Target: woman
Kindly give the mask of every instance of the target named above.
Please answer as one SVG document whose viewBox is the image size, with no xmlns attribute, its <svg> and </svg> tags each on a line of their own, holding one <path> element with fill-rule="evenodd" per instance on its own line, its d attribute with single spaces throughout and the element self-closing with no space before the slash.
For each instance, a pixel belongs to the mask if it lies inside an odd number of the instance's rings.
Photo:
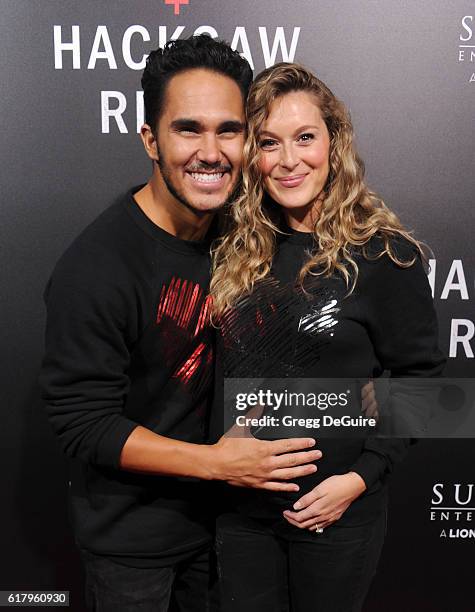
<svg viewBox="0 0 475 612">
<path fill-rule="evenodd" d="M 247 103 L 248 137 L 244 152 L 243 194 L 229 211 L 229 229 L 216 248 L 214 273 L 211 288 L 221 331 L 220 351 L 225 377 L 270 377 L 369 379 L 389 370 L 393 376 L 433 376 L 439 374 L 445 361 L 437 346 L 437 324 L 427 279 L 421 261 L 421 246 L 403 227 L 395 215 L 364 185 L 364 166 L 354 149 L 351 120 L 344 106 L 322 82 L 300 65 L 283 63 L 261 72 L 252 86 Z M 300 493 L 276 495 L 238 489 L 231 510 L 218 521 L 217 550 L 224 610 L 275 611 L 281 610 L 330 612 L 360 610 L 377 565 L 384 538 L 386 519 L 386 477 L 407 446 L 407 440 L 322 438 L 315 432 L 322 453 L 317 472 L 300 480 Z"/>
</svg>

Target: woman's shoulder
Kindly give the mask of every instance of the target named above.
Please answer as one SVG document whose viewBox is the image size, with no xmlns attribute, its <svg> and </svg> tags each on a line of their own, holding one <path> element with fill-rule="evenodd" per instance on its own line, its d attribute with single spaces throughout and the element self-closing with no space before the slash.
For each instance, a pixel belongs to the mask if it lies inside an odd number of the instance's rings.
<svg viewBox="0 0 475 612">
<path fill-rule="evenodd" d="M 392 263 L 401 267 L 407 267 L 421 260 L 421 252 L 417 244 L 401 234 L 385 234 L 379 232 L 374 235 L 365 243 L 359 246 L 354 248 L 354 256 L 360 261 L 377 264 L 387 265 Z"/>
<path fill-rule="evenodd" d="M 357 285 L 360 291 L 369 286 L 374 291 L 377 287 L 382 291 L 393 294 L 410 286 L 425 286 L 427 282 L 427 260 L 422 254 L 417 245 L 407 238 L 401 235 L 383 235 L 379 234 L 374 236 L 365 244 L 358 248 L 358 254 L 353 256 L 358 269 Z"/>
</svg>

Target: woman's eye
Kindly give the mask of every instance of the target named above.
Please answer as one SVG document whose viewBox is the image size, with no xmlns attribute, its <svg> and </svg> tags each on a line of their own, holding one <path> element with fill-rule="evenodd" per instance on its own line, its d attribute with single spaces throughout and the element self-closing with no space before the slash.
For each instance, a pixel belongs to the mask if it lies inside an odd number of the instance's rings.
<svg viewBox="0 0 475 612">
<path fill-rule="evenodd" d="M 299 140 L 302 142 L 308 142 L 313 140 L 314 138 L 314 134 L 310 133 L 304 133 L 299 136 Z"/>
<path fill-rule="evenodd" d="M 259 147 L 263 149 L 268 149 L 273 147 L 277 144 L 275 140 L 271 139 L 264 139 L 259 142 Z"/>
</svg>

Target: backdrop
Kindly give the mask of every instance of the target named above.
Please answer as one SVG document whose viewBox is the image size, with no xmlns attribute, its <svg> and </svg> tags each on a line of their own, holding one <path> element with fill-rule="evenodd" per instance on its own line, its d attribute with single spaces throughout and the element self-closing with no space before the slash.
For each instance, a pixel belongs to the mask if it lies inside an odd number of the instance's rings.
<svg viewBox="0 0 475 612">
<path fill-rule="evenodd" d="M 297 60 L 314 70 L 350 108 L 370 185 L 435 252 L 430 278 L 440 319 L 440 344 L 449 356 L 448 374 L 466 377 L 473 376 L 475 338 L 473 295 L 475 33 L 475 4 L 468 0 L 338 0 L 119 0 L 0 0 L 1 110 L 1 162 L 2 356 L 2 501 L 0 508 L 2 567 L 0 589 L 70 589 L 72 610 L 82 610 L 82 573 L 67 522 L 67 469 L 42 411 L 36 381 L 42 350 L 44 319 L 42 292 L 56 259 L 87 224 L 126 189 L 147 179 L 151 169 L 137 134 L 143 112 L 139 81 L 147 52 L 171 39 L 205 31 L 230 41 L 252 63 L 256 72 L 280 60 Z M 473 491 L 475 448 L 471 439 L 421 441 L 393 479 L 388 537 L 380 567 L 365 610 L 370 611 L 474 611 L 475 595 L 471 573 L 475 532 Z"/>
</svg>

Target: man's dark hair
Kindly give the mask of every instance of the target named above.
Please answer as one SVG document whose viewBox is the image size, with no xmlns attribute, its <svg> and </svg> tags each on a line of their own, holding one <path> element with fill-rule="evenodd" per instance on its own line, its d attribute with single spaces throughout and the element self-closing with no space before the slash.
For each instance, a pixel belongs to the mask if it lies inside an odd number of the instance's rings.
<svg viewBox="0 0 475 612">
<path fill-rule="evenodd" d="M 237 51 L 233 51 L 227 42 L 214 39 L 205 34 L 167 42 L 163 49 L 159 48 L 149 55 L 141 81 L 144 92 L 145 122 L 155 131 L 162 110 L 167 84 L 172 77 L 184 71 L 197 68 L 202 68 L 225 75 L 234 80 L 241 90 L 245 102 L 252 79 L 252 71 L 247 61 L 241 57 Z"/>
</svg>

